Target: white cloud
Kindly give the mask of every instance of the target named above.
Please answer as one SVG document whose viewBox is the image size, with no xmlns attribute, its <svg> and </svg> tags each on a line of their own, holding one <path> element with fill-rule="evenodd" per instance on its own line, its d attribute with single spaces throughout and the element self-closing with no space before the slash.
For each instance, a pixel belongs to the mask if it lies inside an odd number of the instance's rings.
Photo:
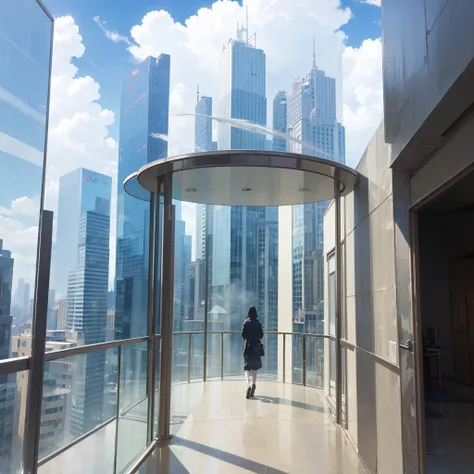
<svg viewBox="0 0 474 474">
<path fill-rule="evenodd" d="M 71 16 L 57 18 L 55 22 L 51 90 L 46 182 L 45 207 L 56 212 L 59 178 L 64 174 L 80 167 L 86 168 L 109 175 L 113 177 L 112 189 L 111 244 L 111 269 L 114 269 L 112 251 L 115 247 L 115 232 L 117 152 L 116 142 L 109 136 L 109 128 L 116 120 L 113 112 L 100 106 L 100 86 L 91 76 L 80 76 L 73 60 L 83 57 L 85 49 L 78 27 Z"/>
<path fill-rule="evenodd" d="M 279 89 L 290 91 L 293 80 L 306 74 L 310 70 L 312 59 L 312 38 L 315 37 L 317 65 L 328 74 L 338 80 L 338 93 L 343 99 L 344 120 L 347 131 L 347 164 L 355 166 L 382 117 L 381 40 L 368 40 L 356 49 L 345 46 L 345 37 L 341 29 L 352 17 L 349 8 L 342 8 L 339 0 L 244 0 L 244 5 L 248 6 L 250 34 L 256 33 L 257 46 L 265 50 L 267 61 L 267 99 L 270 107 L 273 97 Z M 237 23 L 245 20 L 245 8 L 233 0 L 216 1 L 211 7 L 201 9 L 183 23 L 176 22 L 165 10 L 148 12 L 140 23 L 132 27 L 130 37 L 134 44 L 128 48 L 137 61 L 164 53 L 171 54 L 170 141 L 170 154 L 193 150 L 194 118 L 173 115 L 194 112 L 197 84 L 201 94 L 213 96 L 213 114 L 217 116 L 218 64 L 223 46 L 231 37 L 235 37 Z M 189 218 L 188 229 L 194 236 L 195 230 L 194 207 L 183 205 L 183 215 Z M 271 115 L 267 114 L 267 122 L 271 127 Z"/>
<path fill-rule="evenodd" d="M 349 165 L 353 166 L 357 164 L 369 141 L 379 124 L 383 115 L 382 59 L 382 47 L 380 39 L 366 39 L 359 48 L 346 47 L 343 56 L 343 66 L 344 74 L 343 79 L 344 117 L 346 128 L 346 139 L 347 161 Z"/>
<path fill-rule="evenodd" d="M 112 30 L 109 30 L 106 26 L 106 22 L 101 20 L 99 16 L 94 16 L 93 20 L 99 27 L 104 33 L 107 38 L 116 43 L 119 43 L 124 42 L 122 43 L 130 44 L 130 40 L 125 36 L 121 35 L 117 32 Z"/>
<path fill-rule="evenodd" d="M 381 7 L 381 4 L 382 0 L 361 0 L 361 3 L 365 3 L 371 5 Z"/>
</svg>

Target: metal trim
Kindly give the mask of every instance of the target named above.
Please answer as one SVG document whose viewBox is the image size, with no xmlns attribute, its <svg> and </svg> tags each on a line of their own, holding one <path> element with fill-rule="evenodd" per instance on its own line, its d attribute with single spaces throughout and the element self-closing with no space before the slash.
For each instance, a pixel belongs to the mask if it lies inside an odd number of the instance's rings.
<svg viewBox="0 0 474 474">
<path fill-rule="evenodd" d="M 0 376 L 5 375 L 16 373 L 27 370 L 30 368 L 31 357 L 27 356 L 28 357 L 21 357 L 8 359 L 4 359 L 0 360 Z"/>
<path fill-rule="evenodd" d="M 116 420 L 116 415 L 101 424 L 97 425 L 96 427 L 64 446 L 46 456 L 38 461 L 38 468 L 52 460 L 69 449 L 73 447 L 86 439 L 93 434 L 105 427 L 109 424 Z"/>
<path fill-rule="evenodd" d="M 341 346 L 341 333 L 342 323 L 341 319 L 342 301 L 342 254 L 341 231 L 341 193 L 336 179 L 334 182 L 334 192 L 335 196 L 334 200 L 335 210 L 335 291 L 335 340 L 336 384 L 335 390 L 336 394 L 336 424 L 342 425 L 342 369 Z"/>
<path fill-rule="evenodd" d="M 204 361 L 203 364 L 203 382 L 206 382 L 207 378 L 207 358 L 208 336 L 208 330 L 209 292 L 209 243 L 208 235 L 209 231 L 207 224 L 209 221 L 209 207 L 207 204 L 205 209 L 206 217 L 206 227 L 205 240 L 204 283 L 204 331 L 203 354 Z"/>
<path fill-rule="evenodd" d="M 54 17 L 42 1 L 43 0 L 36 0 L 37 3 L 44 12 L 49 18 L 53 23 L 55 19 Z"/>
<path fill-rule="evenodd" d="M 360 351 L 370 356 L 375 359 L 380 363 L 391 370 L 398 372 L 399 370 L 399 366 L 384 358 L 370 351 L 359 346 L 344 339 L 341 339 L 341 344 L 347 348 L 355 350 Z"/>
<path fill-rule="evenodd" d="M 136 474 L 142 465 L 153 452 L 156 448 L 158 443 L 156 439 L 152 441 L 152 443 L 141 453 L 143 454 L 139 455 L 130 467 L 127 469 L 126 474 Z"/>
<path fill-rule="evenodd" d="M 67 357 L 71 357 L 96 351 L 109 349 L 117 347 L 122 347 L 142 342 L 148 341 L 148 336 L 136 337 L 138 338 L 125 339 L 114 341 L 109 341 L 101 343 L 92 344 L 70 348 L 57 351 L 49 352 L 45 353 L 44 358 L 45 361 L 52 361 L 62 359 Z"/>
<path fill-rule="evenodd" d="M 53 227 L 53 212 L 42 210 L 41 215 L 36 278 L 35 285 L 32 346 L 29 373 L 26 406 L 23 462 L 25 474 L 36 474 L 39 452 L 39 437 L 41 417 L 44 371 L 44 363 L 49 291 Z"/>
<path fill-rule="evenodd" d="M 157 250 L 155 246 L 155 237 L 154 233 L 156 230 L 155 220 L 159 211 L 159 204 L 155 214 L 155 209 L 156 201 L 160 199 L 158 194 L 154 194 L 151 199 L 149 211 L 149 227 L 148 270 L 148 316 L 147 332 L 148 336 L 147 353 L 147 371 L 146 390 L 148 399 L 147 420 L 147 445 L 151 442 L 154 437 L 154 396 L 155 374 L 155 349 L 154 351 L 155 341 L 154 337 L 155 329 L 155 287 L 154 270 L 155 254 Z"/>
<path fill-rule="evenodd" d="M 350 193 L 358 182 L 358 172 L 340 163 L 325 159 L 306 155 L 284 152 L 253 150 L 227 150 L 221 151 L 193 153 L 163 158 L 148 164 L 128 176 L 123 183 L 124 188 L 127 193 L 127 183 L 135 179 L 146 190 L 154 192 L 151 184 L 157 177 L 176 172 L 195 169 L 225 167 L 250 167 L 294 170 L 317 174 L 336 180 L 339 184 L 339 192 L 343 195 Z"/>
</svg>

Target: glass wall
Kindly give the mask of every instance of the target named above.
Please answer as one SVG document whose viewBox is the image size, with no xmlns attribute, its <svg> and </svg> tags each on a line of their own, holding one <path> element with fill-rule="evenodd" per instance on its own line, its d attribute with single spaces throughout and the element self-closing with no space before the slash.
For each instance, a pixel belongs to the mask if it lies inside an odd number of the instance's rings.
<svg viewBox="0 0 474 474">
<path fill-rule="evenodd" d="M 13 2 L 3 2 L 0 8 L 0 361 L 31 353 L 31 344 L 18 336 L 31 333 L 35 285 L 38 232 L 42 195 L 49 89 L 52 29 L 52 20 L 35 0 L 20 0 Z M 0 376 L 0 474 L 12 474 L 18 472 L 22 463 L 25 414 L 24 405 L 28 388 L 28 372 L 21 371 Z"/>
</svg>

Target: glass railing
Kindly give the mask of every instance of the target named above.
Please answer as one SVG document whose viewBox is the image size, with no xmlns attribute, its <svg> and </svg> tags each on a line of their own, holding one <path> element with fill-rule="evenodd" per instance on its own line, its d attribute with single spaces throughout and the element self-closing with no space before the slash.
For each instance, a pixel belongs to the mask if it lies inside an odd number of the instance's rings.
<svg viewBox="0 0 474 474">
<path fill-rule="evenodd" d="M 65 472 L 110 473 L 132 472 L 154 444 L 157 434 L 161 335 L 154 338 L 155 357 L 152 380 L 148 380 L 148 356 L 150 339 L 146 337 L 69 348 L 45 354 L 43 389 L 39 429 L 39 443 L 38 472 L 52 474 Z M 171 404 L 171 433 L 176 433 L 202 395 L 206 382 L 242 379 L 243 365 L 242 353 L 243 343 L 240 331 L 174 332 L 173 338 Z M 264 335 L 265 354 L 259 376 L 260 380 L 299 384 L 318 389 L 325 389 L 325 357 L 330 357 L 331 337 L 322 335 L 268 331 Z M 17 370 L 28 365 L 26 360 L 8 361 L 14 372 L 7 374 L 6 366 L 0 367 L 0 409 L 13 413 L 12 422 L 1 441 L 2 450 L 13 454 L 2 456 L 1 472 L 22 473 L 22 451 L 25 432 L 25 411 L 28 386 L 28 370 Z"/>
</svg>

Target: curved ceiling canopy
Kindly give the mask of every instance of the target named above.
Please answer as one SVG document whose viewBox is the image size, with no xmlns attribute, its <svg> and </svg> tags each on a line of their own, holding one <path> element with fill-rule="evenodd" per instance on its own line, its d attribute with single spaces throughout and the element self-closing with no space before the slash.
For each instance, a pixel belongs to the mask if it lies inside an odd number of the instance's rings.
<svg viewBox="0 0 474 474">
<path fill-rule="evenodd" d="M 274 206 L 304 204 L 334 199 L 335 195 L 334 182 L 338 180 L 342 196 L 353 190 L 359 177 L 354 170 L 333 161 L 314 157 L 290 153 L 267 151 L 232 150 L 182 155 L 161 159 L 146 165 L 125 180 L 124 187 L 127 193 L 137 198 L 149 201 L 151 192 L 157 192 L 157 178 L 169 172 L 173 172 L 172 199 L 194 203 L 218 205 L 249 206 Z"/>
</svg>

